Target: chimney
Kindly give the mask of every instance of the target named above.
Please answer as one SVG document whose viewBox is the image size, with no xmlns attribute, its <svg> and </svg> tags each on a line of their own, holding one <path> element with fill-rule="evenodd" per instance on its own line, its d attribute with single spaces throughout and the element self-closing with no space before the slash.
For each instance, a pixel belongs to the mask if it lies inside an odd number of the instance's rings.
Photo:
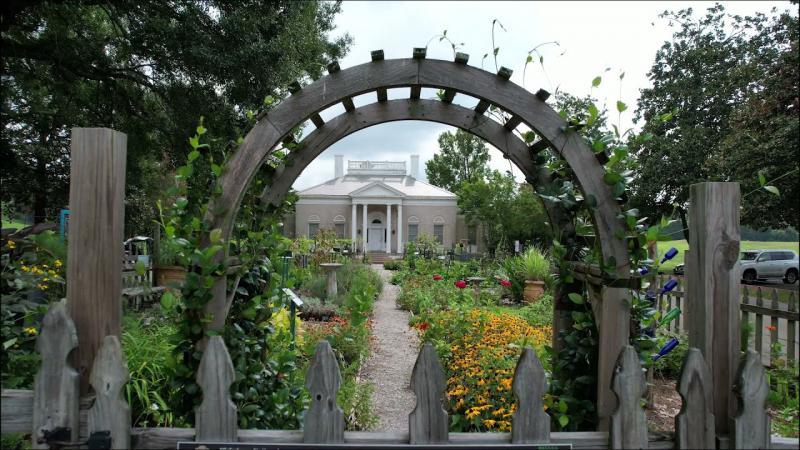
<svg viewBox="0 0 800 450">
<path fill-rule="evenodd" d="M 419 155 L 411 155 L 410 171 L 409 175 L 414 178 L 417 179 L 419 178 Z"/>
<path fill-rule="evenodd" d="M 344 173 L 343 155 L 335 155 L 335 178 L 343 177 Z"/>
</svg>

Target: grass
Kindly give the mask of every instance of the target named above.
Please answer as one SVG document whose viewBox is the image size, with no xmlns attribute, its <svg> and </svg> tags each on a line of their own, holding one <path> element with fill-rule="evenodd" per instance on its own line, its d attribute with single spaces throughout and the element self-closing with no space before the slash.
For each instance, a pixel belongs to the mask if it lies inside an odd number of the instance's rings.
<svg viewBox="0 0 800 450">
<path fill-rule="evenodd" d="M 8 219 L 4 218 L 2 221 L 2 227 L 5 228 L 21 229 L 30 225 L 30 224 L 14 219 Z"/>
<path fill-rule="evenodd" d="M 684 263 L 684 253 L 688 248 L 687 240 L 683 240 L 663 241 L 658 243 L 658 248 L 659 260 L 672 246 L 680 251 L 672 260 L 668 261 L 661 265 L 660 270 L 666 273 L 671 273 L 676 264 Z M 770 249 L 788 249 L 798 253 L 800 245 L 796 242 L 778 242 L 756 241 L 741 241 L 741 250 Z"/>
</svg>

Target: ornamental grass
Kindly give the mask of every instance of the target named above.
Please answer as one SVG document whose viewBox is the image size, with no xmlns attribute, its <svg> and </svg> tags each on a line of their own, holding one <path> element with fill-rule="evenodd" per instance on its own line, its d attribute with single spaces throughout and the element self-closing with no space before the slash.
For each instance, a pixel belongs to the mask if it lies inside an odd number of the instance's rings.
<svg viewBox="0 0 800 450">
<path fill-rule="evenodd" d="M 439 312 L 430 316 L 428 320 L 420 322 L 415 326 L 423 333 L 423 339 L 434 343 L 442 358 L 447 375 L 447 393 L 450 399 L 449 412 L 451 419 L 451 431 L 509 431 L 511 427 L 511 417 L 516 408 L 512 385 L 515 367 L 524 346 L 533 346 L 544 365 L 548 363 L 544 356 L 544 345 L 549 344 L 551 337 L 550 326 L 532 327 L 523 319 L 513 314 L 466 308 Z"/>
</svg>

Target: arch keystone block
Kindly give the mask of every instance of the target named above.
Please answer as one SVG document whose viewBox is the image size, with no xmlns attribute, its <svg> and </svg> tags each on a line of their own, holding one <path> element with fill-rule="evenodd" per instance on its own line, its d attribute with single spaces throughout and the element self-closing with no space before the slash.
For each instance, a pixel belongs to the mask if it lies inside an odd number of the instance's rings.
<svg viewBox="0 0 800 450">
<path fill-rule="evenodd" d="M 467 64 L 469 59 L 469 55 L 465 53 L 460 52 L 456 52 L 454 63 L 466 65 Z"/>
<path fill-rule="evenodd" d="M 425 59 L 426 55 L 427 49 L 423 47 L 424 48 L 414 48 L 412 53 L 413 59 Z"/>
</svg>

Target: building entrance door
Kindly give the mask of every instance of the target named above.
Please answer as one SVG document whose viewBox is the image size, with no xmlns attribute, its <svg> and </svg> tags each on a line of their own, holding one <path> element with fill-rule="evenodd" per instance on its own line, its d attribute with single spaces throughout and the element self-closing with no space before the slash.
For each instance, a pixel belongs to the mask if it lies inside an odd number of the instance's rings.
<svg viewBox="0 0 800 450">
<path fill-rule="evenodd" d="M 368 231 L 368 247 L 367 247 L 369 251 L 385 251 L 385 230 L 384 226 L 379 219 L 375 219 L 370 225 Z"/>
</svg>

